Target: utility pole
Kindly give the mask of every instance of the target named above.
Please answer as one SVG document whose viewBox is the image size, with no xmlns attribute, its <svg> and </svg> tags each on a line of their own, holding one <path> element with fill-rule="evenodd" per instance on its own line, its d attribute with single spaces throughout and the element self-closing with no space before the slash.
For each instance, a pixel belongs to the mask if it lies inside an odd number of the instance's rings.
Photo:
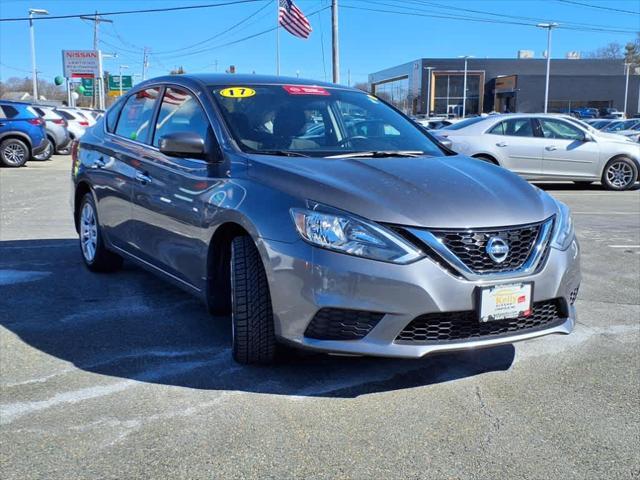
<svg viewBox="0 0 640 480">
<path fill-rule="evenodd" d="M 50 13 L 46 10 L 42 9 L 29 9 L 28 13 L 29 13 L 30 42 L 31 48 L 32 72 L 32 87 L 33 101 L 36 102 L 38 101 L 37 74 L 36 62 L 35 47 L 35 38 L 33 22 L 33 15 L 47 15 Z"/>
<path fill-rule="evenodd" d="M 546 73 L 545 90 L 544 113 L 548 113 L 549 82 L 550 74 L 551 45 L 551 33 L 552 29 L 558 26 L 558 23 L 540 23 L 536 27 L 547 29 L 547 52 Z"/>
<path fill-rule="evenodd" d="M 339 50 L 338 16 L 338 0 L 332 0 L 331 13 L 332 11 L 332 54 L 333 76 L 333 83 L 340 83 L 340 73 Z"/>
<path fill-rule="evenodd" d="M 624 96 L 624 105 L 623 110 L 626 118 L 628 118 L 628 97 L 629 81 L 630 69 L 632 64 L 630 63 L 625 63 L 624 65 L 626 69 L 625 93 Z"/>
<path fill-rule="evenodd" d="M 465 118 L 466 114 L 466 104 L 467 82 L 467 73 L 468 59 L 473 57 L 470 55 L 465 55 L 458 58 L 463 58 L 464 60 L 464 68 L 463 91 L 463 97 L 462 114 L 462 118 Z"/>
<path fill-rule="evenodd" d="M 94 16 L 80 16 L 81 19 L 95 22 L 94 23 L 94 27 L 93 50 L 98 54 L 98 75 L 95 76 L 94 81 L 94 89 L 93 102 L 98 104 L 98 108 L 103 109 L 105 108 L 105 100 L 103 74 L 102 58 L 99 46 L 99 23 L 113 23 L 112 20 L 105 19 L 100 16 L 96 10 Z"/>
<path fill-rule="evenodd" d="M 351 86 L 351 72 L 349 68 L 348 70 L 348 82 L 348 86 Z"/>
<path fill-rule="evenodd" d="M 142 76 L 142 81 L 146 80 L 146 76 L 148 67 L 148 47 L 144 47 L 143 52 Z"/>
</svg>

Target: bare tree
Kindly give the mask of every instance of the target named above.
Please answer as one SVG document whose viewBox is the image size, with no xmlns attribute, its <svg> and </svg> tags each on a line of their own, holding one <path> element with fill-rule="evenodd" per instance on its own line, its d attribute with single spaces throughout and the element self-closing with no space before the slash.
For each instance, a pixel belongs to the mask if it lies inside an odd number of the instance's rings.
<svg viewBox="0 0 640 480">
<path fill-rule="evenodd" d="M 368 93 L 370 92 L 369 84 L 365 82 L 358 82 L 354 84 L 353 87 L 359 89 Z"/>
<path fill-rule="evenodd" d="M 616 42 L 612 42 L 605 46 L 597 49 L 586 54 L 586 58 L 601 59 L 620 59 L 624 58 L 624 50 L 622 45 Z"/>
</svg>

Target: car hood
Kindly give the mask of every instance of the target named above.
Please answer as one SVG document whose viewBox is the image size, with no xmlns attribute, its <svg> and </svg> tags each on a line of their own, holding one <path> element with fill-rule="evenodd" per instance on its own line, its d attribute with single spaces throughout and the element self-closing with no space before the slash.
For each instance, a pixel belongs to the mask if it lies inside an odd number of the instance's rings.
<svg viewBox="0 0 640 480">
<path fill-rule="evenodd" d="M 248 173 L 250 177 L 301 200 L 311 200 L 335 207 L 379 222 L 411 226 L 461 228 L 517 225 L 541 221 L 556 213 L 557 206 L 550 196 L 503 168 L 463 156 L 403 158 L 346 158 L 336 159 L 250 155 Z"/>
</svg>

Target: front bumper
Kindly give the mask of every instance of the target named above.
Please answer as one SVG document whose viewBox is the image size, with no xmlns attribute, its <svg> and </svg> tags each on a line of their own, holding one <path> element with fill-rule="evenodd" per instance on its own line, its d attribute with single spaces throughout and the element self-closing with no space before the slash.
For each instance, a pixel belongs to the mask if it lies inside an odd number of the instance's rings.
<svg viewBox="0 0 640 480">
<path fill-rule="evenodd" d="M 45 137 L 38 145 L 33 147 L 32 150 L 32 156 L 36 156 L 41 154 L 44 153 L 48 145 L 47 138 Z"/>
<path fill-rule="evenodd" d="M 572 331 L 576 318 L 576 311 L 569 296 L 580 284 L 579 246 L 576 240 L 566 251 L 551 249 L 544 264 L 537 273 L 516 278 L 484 279 L 480 281 L 471 281 L 456 277 L 428 257 L 409 265 L 396 265 L 349 256 L 313 247 L 302 241 L 287 243 L 261 239 L 258 243 L 266 268 L 270 286 L 277 338 L 299 347 L 326 352 L 408 358 L 418 358 L 430 353 L 482 347 L 515 342 L 553 333 L 567 334 Z M 534 282 L 533 302 L 557 299 L 565 305 L 564 314 L 552 327 L 532 331 L 524 330 L 497 337 L 482 337 L 459 341 L 423 344 L 417 343 L 396 342 L 396 337 L 414 319 L 422 315 L 437 312 L 458 312 L 476 310 L 476 287 L 512 283 L 516 281 Z M 305 336 L 305 330 L 320 308 L 335 308 L 385 313 L 383 317 L 364 338 L 356 340 L 321 340 Z"/>
</svg>

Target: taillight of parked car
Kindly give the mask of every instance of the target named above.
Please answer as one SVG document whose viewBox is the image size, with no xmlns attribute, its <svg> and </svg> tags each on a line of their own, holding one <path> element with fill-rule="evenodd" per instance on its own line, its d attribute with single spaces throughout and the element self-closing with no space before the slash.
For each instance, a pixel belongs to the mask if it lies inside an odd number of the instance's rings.
<svg viewBox="0 0 640 480">
<path fill-rule="evenodd" d="M 80 126 L 87 127 L 89 126 L 89 122 L 87 121 L 79 121 L 78 123 Z"/>
<path fill-rule="evenodd" d="M 67 123 L 65 119 L 61 118 L 59 119 L 55 119 L 51 120 L 54 121 L 52 122 L 58 125 L 62 125 L 66 127 L 67 125 Z"/>
<path fill-rule="evenodd" d="M 38 117 L 36 118 L 34 118 L 28 119 L 28 122 L 33 125 L 38 125 L 43 126 L 45 125 L 45 121 L 42 118 Z"/>
</svg>

